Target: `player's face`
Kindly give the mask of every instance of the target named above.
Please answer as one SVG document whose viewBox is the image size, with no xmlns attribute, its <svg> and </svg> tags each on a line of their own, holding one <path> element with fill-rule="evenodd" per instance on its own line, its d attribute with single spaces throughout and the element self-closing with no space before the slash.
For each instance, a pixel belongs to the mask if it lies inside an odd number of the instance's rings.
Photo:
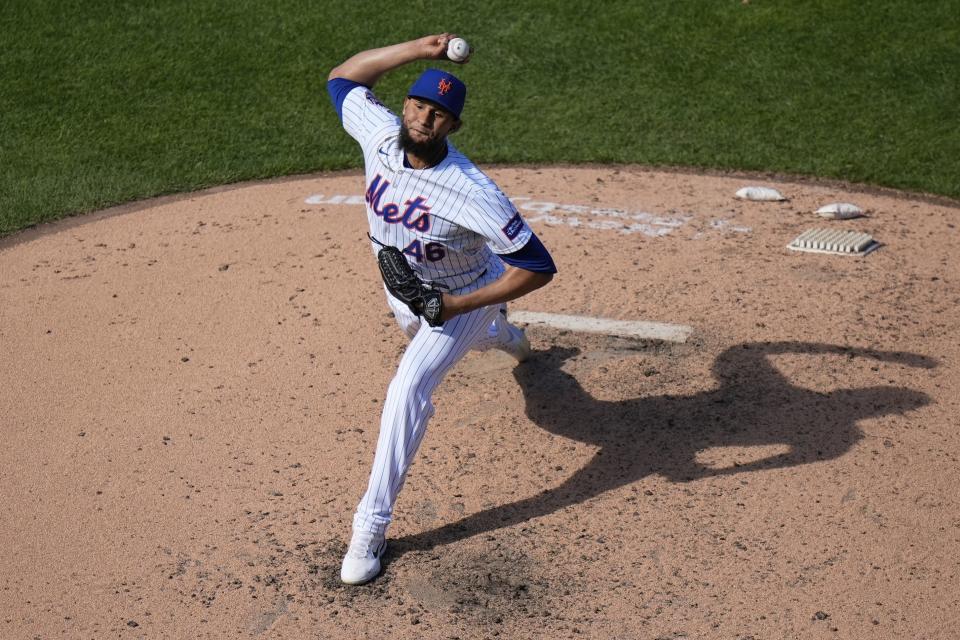
<svg viewBox="0 0 960 640">
<path fill-rule="evenodd" d="M 413 142 L 420 145 L 431 145 L 444 139 L 459 127 L 459 122 L 453 114 L 428 101 L 408 97 L 404 102 L 402 122 Z"/>
</svg>

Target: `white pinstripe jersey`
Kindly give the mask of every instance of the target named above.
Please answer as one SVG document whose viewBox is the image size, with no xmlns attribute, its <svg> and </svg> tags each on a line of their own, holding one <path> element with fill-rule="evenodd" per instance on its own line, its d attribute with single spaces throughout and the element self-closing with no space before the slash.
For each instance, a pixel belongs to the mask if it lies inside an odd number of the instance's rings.
<svg viewBox="0 0 960 640">
<path fill-rule="evenodd" d="M 403 150 L 399 146 L 400 119 L 379 101 L 367 87 L 357 86 L 350 90 L 343 102 L 342 115 L 344 129 L 361 144 L 365 160 L 366 208 L 371 235 L 381 243 L 400 248 L 416 272 L 425 280 L 445 284 L 451 292 L 463 293 L 477 289 L 498 278 L 504 271 L 504 264 L 495 254 L 514 253 L 526 244 L 533 232 L 498 186 L 448 141 L 448 154 L 437 166 L 420 170 L 405 167 Z M 381 248 L 373 243 L 374 253 Z"/>
</svg>

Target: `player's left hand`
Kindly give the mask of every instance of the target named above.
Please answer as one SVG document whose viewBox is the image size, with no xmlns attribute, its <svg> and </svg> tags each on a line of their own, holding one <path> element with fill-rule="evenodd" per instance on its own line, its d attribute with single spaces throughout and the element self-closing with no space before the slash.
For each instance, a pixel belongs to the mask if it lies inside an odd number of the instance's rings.
<svg viewBox="0 0 960 640">
<path fill-rule="evenodd" d="M 378 251 L 378 263 L 385 286 L 394 297 L 406 304 L 413 314 L 424 318 L 431 327 L 442 326 L 444 320 L 443 313 L 444 293 L 420 280 L 398 248 L 391 246 L 385 246 Z"/>
</svg>

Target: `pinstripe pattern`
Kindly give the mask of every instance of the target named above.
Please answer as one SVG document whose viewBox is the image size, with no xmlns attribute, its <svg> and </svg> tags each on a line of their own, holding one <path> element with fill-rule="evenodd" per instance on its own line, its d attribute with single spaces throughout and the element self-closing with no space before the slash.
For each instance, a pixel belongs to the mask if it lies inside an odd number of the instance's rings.
<svg viewBox="0 0 960 640">
<path fill-rule="evenodd" d="M 357 86 L 348 93 L 343 103 L 342 117 L 345 130 L 360 143 L 365 160 L 366 208 L 371 236 L 379 242 L 400 248 L 421 278 L 444 285 L 451 293 L 460 294 L 475 290 L 501 277 L 505 267 L 496 253 L 512 253 L 522 248 L 533 234 L 504 193 L 448 141 L 448 155 L 436 166 L 422 170 L 407 169 L 398 138 L 400 119 L 379 102 L 366 87 Z M 406 306 L 386 294 L 398 322 L 411 341 L 390 384 L 381 417 L 380 432 L 367 490 L 356 510 L 353 523 L 354 531 L 383 535 L 392 518 L 393 507 L 433 412 L 432 394 L 450 368 L 484 337 L 488 343 L 501 305 L 489 306 L 455 318 L 434 329 L 409 312 Z M 374 254 L 381 247 L 372 242 Z"/>
<path fill-rule="evenodd" d="M 416 332 L 402 358 L 396 374 L 389 386 L 382 416 L 376 452 L 366 493 L 359 503 L 353 522 L 354 531 L 366 531 L 383 535 L 392 518 L 393 506 L 405 480 L 407 472 L 425 433 L 426 423 L 433 414 L 432 393 L 446 374 L 485 333 L 498 314 L 498 306 L 487 307 L 458 316 L 441 327 L 430 327 L 411 314 L 405 305 L 388 294 L 388 300 L 403 330 Z"/>
<path fill-rule="evenodd" d="M 376 100 L 366 87 L 355 87 L 346 97 L 343 104 L 343 122 L 345 130 L 360 143 L 364 155 L 366 185 L 389 183 L 377 202 L 381 211 L 388 203 L 397 204 L 402 211 L 406 203 L 421 197 L 429 208 L 430 228 L 426 231 L 413 230 L 402 224 L 386 222 L 368 200 L 366 208 L 371 235 L 382 243 L 406 249 L 418 241 L 423 248 L 430 242 L 442 247 L 444 256 L 438 261 L 425 256 L 418 261 L 407 252 L 413 267 L 422 278 L 443 284 L 456 293 L 467 292 L 494 280 L 502 274 L 503 265 L 495 253 L 512 253 L 525 246 L 532 232 L 524 222 L 514 237 L 508 237 L 503 229 L 518 213 L 509 199 L 496 184 L 448 141 L 448 155 L 437 166 L 424 170 L 415 170 L 404 167 L 403 152 L 398 142 L 399 118 Z M 370 247 L 375 254 L 379 247 L 374 242 Z M 484 272 L 490 276 L 477 283 Z"/>
</svg>

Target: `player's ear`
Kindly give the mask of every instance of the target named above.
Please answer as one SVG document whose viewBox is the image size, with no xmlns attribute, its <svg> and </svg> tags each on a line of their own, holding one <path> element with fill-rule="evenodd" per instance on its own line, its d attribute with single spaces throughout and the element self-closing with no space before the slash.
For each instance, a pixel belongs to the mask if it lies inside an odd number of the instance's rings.
<svg viewBox="0 0 960 640">
<path fill-rule="evenodd" d="M 452 134 L 456 132 L 461 128 L 463 124 L 462 120 L 459 119 L 455 121 L 455 122 L 452 126 L 448 134 Z"/>
</svg>

